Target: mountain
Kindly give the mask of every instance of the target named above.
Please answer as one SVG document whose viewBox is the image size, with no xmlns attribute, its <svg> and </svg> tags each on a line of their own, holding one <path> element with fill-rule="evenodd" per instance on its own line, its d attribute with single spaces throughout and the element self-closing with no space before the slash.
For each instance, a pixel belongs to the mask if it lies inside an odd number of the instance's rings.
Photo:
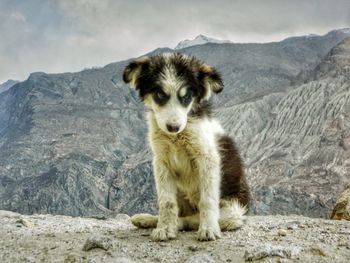
<svg viewBox="0 0 350 263">
<path fill-rule="evenodd" d="M 19 81 L 14 80 L 10 79 L 11 80 L 8 80 L 5 82 L 1 84 L 0 85 L 0 93 L 1 93 L 7 90 L 19 82 Z"/>
<path fill-rule="evenodd" d="M 122 72 L 128 61 L 122 61 L 97 69 L 85 70 L 81 72 L 57 74 L 34 73 L 25 81 L 19 83 L 9 90 L 0 94 L 0 208 L 28 214 L 37 213 L 63 214 L 77 216 L 100 215 L 113 215 L 115 211 L 128 214 L 157 211 L 156 198 L 151 165 L 151 154 L 145 140 L 147 128 L 144 118 L 144 109 L 136 95 L 122 80 Z M 348 162 L 347 149 L 348 84 L 346 59 L 348 42 L 343 40 L 350 35 L 341 31 L 333 31 L 323 36 L 294 38 L 276 43 L 256 44 L 212 44 L 191 46 L 177 51 L 196 56 L 217 68 L 223 76 L 226 90 L 212 101 L 217 105 L 216 115 L 236 142 L 246 163 L 246 171 L 253 193 L 252 213 L 262 214 L 291 213 L 320 217 L 328 217 L 336 198 L 343 190 Z M 173 51 L 169 49 L 158 49 L 150 54 Z"/>
<path fill-rule="evenodd" d="M 221 40 L 213 38 L 208 37 L 200 34 L 192 40 L 185 39 L 187 40 L 180 41 L 174 49 L 177 50 L 197 45 L 201 45 L 209 43 L 215 43 L 219 44 L 226 43 L 232 43 L 231 41 L 227 40 Z"/>
</svg>

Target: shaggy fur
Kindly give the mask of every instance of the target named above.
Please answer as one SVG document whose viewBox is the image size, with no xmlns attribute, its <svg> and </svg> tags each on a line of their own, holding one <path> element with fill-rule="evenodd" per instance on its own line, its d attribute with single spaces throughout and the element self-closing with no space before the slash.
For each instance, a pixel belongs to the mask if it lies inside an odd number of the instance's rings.
<svg viewBox="0 0 350 263">
<path fill-rule="evenodd" d="M 152 238 L 157 241 L 164 241 L 175 238 L 178 230 L 198 230 L 198 239 L 202 241 L 213 240 L 220 237 L 222 231 L 234 230 L 242 226 L 249 201 L 249 189 L 244 174 L 240 157 L 234 143 L 225 133 L 221 126 L 211 115 L 211 106 L 208 100 L 212 94 L 221 92 L 223 88 L 223 82 L 215 69 L 200 61 L 195 58 L 180 54 L 164 54 L 156 56 L 140 58 L 130 63 L 125 69 L 123 76 L 124 81 L 134 87 L 148 110 L 149 140 L 154 156 L 153 165 L 159 205 L 159 217 L 147 214 L 137 214 L 132 217 L 133 224 L 142 228 L 154 228 Z"/>
</svg>

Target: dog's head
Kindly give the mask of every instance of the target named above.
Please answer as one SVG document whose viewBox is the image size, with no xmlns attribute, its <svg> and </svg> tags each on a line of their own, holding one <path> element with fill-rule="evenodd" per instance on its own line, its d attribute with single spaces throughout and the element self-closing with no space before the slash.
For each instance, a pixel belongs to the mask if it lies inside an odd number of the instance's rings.
<svg viewBox="0 0 350 263">
<path fill-rule="evenodd" d="M 176 53 L 164 54 L 149 57 L 142 57 L 133 61 L 125 68 L 123 76 L 124 81 L 136 89 L 140 97 L 147 107 L 154 113 L 156 121 L 160 129 L 169 134 L 176 134 L 181 132 L 186 127 L 188 116 L 199 110 L 206 103 L 213 92 L 218 93 L 223 90 L 223 83 L 220 76 L 214 68 L 192 57 Z"/>
</svg>

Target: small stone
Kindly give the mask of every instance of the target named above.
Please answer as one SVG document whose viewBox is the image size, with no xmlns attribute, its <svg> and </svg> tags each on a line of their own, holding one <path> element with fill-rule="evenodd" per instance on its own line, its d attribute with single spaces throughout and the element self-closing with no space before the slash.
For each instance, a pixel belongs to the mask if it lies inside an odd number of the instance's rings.
<svg viewBox="0 0 350 263">
<path fill-rule="evenodd" d="M 269 244 L 265 244 L 267 245 L 252 247 L 245 251 L 244 257 L 246 261 L 252 261 L 262 259 L 266 257 L 279 256 L 277 257 L 288 258 L 295 258 L 302 250 L 302 248 L 298 246 L 276 246 Z"/>
<path fill-rule="evenodd" d="M 298 225 L 289 225 L 288 224 L 287 229 L 291 230 L 299 228 L 298 227 Z"/>
<path fill-rule="evenodd" d="M 186 263 L 215 263 L 215 262 L 209 255 L 205 254 L 198 254 L 196 255 L 195 255 L 189 258 L 184 262 Z"/>
<path fill-rule="evenodd" d="M 93 215 L 90 217 L 98 220 L 107 220 L 108 218 L 104 215 Z"/>
<path fill-rule="evenodd" d="M 26 219 L 22 218 L 18 220 L 17 219 L 16 223 L 21 224 L 29 228 L 33 228 L 34 226 L 34 224 L 30 221 Z"/>
<path fill-rule="evenodd" d="M 188 247 L 190 251 L 196 252 L 194 251 L 199 251 L 200 249 L 198 246 L 192 245 Z"/>
<path fill-rule="evenodd" d="M 109 238 L 100 236 L 90 236 L 86 241 L 83 247 L 84 252 L 85 251 L 88 251 L 92 249 L 99 248 L 106 250 L 106 251 L 112 247 L 112 242 Z"/>
<path fill-rule="evenodd" d="M 346 187 L 345 191 L 342 193 L 341 194 L 337 201 L 332 213 L 331 218 L 331 219 L 340 220 L 349 220 L 350 222 L 350 182 Z"/>
<path fill-rule="evenodd" d="M 30 256 L 27 257 L 23 260 L 27 263 L 34 263 L 35 262 L 35 258 Z"/>
<path fill-rule="evenodd" d="M 65 263 L 74 263 L 78 262 L 77 257 L 77 256 L 73 254 L 70 254 L 66 256 L 64 262 Z"/>
<path fill-rule="evenodd" d="M 287 231 L 283 229 L 279 229 L 278 231 L 278 235 L 281 236 L 286 236 L 287 235 Z"/>
<path fill-rule="evenodd" d="M 322 247 L 318 245 L 315 245 L 311 247 L 311 250 L 314 254 L 323 256 L 327 256 L 327 254 L 326 250 Z"/>
</svg>

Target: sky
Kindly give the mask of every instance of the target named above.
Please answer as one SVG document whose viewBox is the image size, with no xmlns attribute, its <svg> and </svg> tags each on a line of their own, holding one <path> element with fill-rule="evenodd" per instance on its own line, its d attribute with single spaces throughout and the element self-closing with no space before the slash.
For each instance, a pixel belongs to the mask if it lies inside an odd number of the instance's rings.
<svg viewBox="0 0 350 263">
<path fill-rule="evenodd" d="M 220 39 L 226 39 L 235 42 L 264 42 L 279 41 L 290 36 L 313 34 L 323 35 L 331 30 L 350 27 L 350 0 L 296 0 L 292 1 L 280 0 L 186 0 L 124 0 L 0 0 L 0 84 L 8 79 L 25 80 L 31 72 L 41 71 L 51 73 L 80 71 L 85 68 L 98 67 L 114 62 L 142 55 L 159 47 L 175 47 L 180 40 L 191 39 L 200 34 Z"/>
</svg>

